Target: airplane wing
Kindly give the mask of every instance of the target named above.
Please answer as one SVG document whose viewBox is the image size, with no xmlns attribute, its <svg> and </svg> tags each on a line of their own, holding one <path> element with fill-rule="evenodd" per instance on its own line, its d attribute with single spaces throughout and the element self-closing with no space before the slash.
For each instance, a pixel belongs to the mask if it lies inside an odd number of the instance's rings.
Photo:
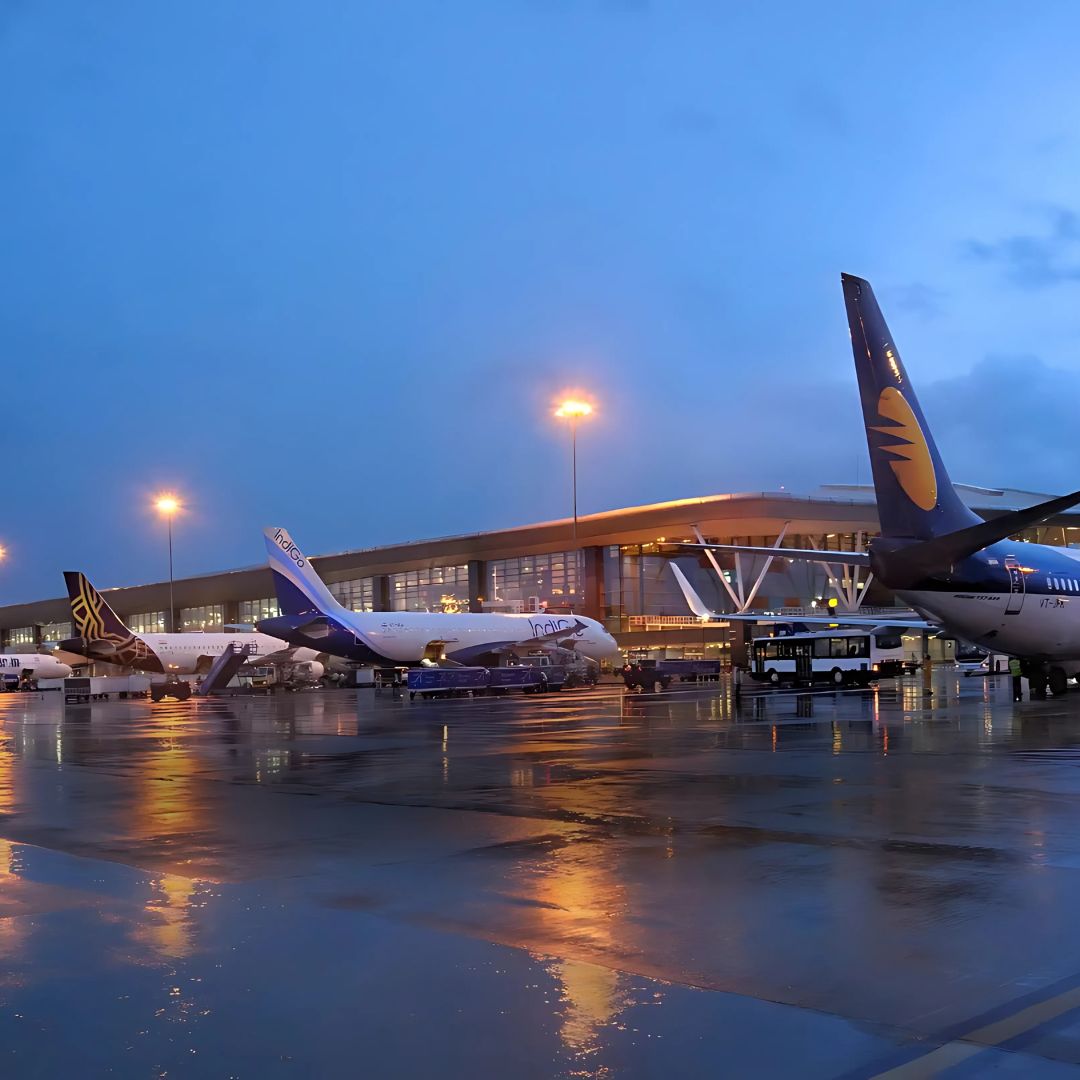
<svg viewBox="0 0 1080 1080">
<path fill-rule="evenodd" d="M 870 555 L 866 552 L 858 552 L 797 548 L 766 547 L 746 545 L 702 544 L 683 543 L 663 543 L 663 549 L 679 549 L 679 551 L 708 551 L 747 554 L 770 557 L 825 562 L 870 568 Z"/>
<path fill-rule="evenodd" d="M 866 627 L 872 629 L 923 629 L 937 631 L 941 629 L 941 624 L 930 622 L 917 616 L 909 618 L 887 619 L 871 616 L 846 615 L 841 613 L 825 616 L 786 615 L 766 612 L 732 614 L 716 613 L 714 617 L 718 620 L 792 624 L 800 623 L 844 627 Z"/>
<path fill-rule="evenodd" d="M 670 565 L 691 610 L 697 618 L 731 621 L 800 623 L 834 625 L 846 625 L 888 628 L 941 629 L 938 625 L 927 621 L 917 616 L 911 618 L 883 619 L 878 617 L 857 615 L 851 616 L 836 613 L 825 616 L 787 616 L 764 612 L 730 614 L 714 612 L 706 606 L 677 563 L 671 561 Z"/>
<path fill-rule="evenodd" d="M 574 635 L 588 627 L 576 618 L 573 625 L 530 638 L 487 643 L 468 647 L 447 654 L 458 663 L 470 663 L 477 659 L 488 655 L 518 652 L 528 649 L 539 649 L 546 652 L 563 653 L 573 652 L 575 643 Z"/>
</svg>

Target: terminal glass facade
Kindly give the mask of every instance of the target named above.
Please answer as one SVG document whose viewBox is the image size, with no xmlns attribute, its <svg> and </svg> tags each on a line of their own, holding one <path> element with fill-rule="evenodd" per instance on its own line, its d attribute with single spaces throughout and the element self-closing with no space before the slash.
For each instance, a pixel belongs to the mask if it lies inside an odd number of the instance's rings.
<svg viewBox="0 0 1080 1080">
<path fill-rule="evenodd" d="M 142 613 L 129 616 L 125 620 L 130 629 L 137 634 L 164 633 L 166 629 L 166 611 L 156 611 L 154 612 Z"/>
<path fill-rule="evenodd" d="M 20 627 L 11 629 L 8 634 L 8 643 L 11 645 L 21 645 L 34 644 L 36 640 L 35 629 L 32 625 L 28 627 Z"/>
<path fill-rule="evenodd" d="M 391 610 L 400 611 L 412 610 L 449 611 L 469 611 L 468 568 L 465 564 L 452 566 L 439 566 L 389 575 Z"/>
<path fill-rule="evenodd" d="M 212 604 L 180 609 L 180 630 L 184 632 L 198 631 L 217 632 L 222 630 L 224 626 L 224 604 Z"/>
<path fill-rule="evenodd" d="M 690 615 L 687 603 L 665 557 L 650 553 L 650 545 L 607 546 L 604 550 L 604 580 L 607 612 L 608 616 L 669 615 Z M 717 592 L 723 588 L 716 581 L 701 582 L 684 564 L 684 568 L 705 603 L 715 608 L 723 606 Z"/>
<path fill-rule="evenodd" d="M 504 607 L 513 611 L 531 611 L 551 607 L 580 605 L 582 601 L 584 576 L 582 551 L 550 553 L 489 561 L 486 565 L 486 576 L 484 598 L 486 608 Z"/>
<path fill-rule="evenodd" d="M 328 584 L 328 588 L 332 595 L 345 607 L 355 611 L 375 611 L 375 579 L 371 577 L 363 577 Z"/>
<path fill-rule="evenodd" d="M 70 621 L 61 622 L 47 623 L 41 625 L 41 641 L 46 642 L 57 642 L 68 639 L 72 637 L 72 626 Z"/>
<path fill-rule="evenodd" d="M 238 605 L 238 623 L 253 625 L 261 620 L 278 617 L 281 613 L 276 598 L 260 598 L 262 599 L 240 601 Z"/>
</svg>

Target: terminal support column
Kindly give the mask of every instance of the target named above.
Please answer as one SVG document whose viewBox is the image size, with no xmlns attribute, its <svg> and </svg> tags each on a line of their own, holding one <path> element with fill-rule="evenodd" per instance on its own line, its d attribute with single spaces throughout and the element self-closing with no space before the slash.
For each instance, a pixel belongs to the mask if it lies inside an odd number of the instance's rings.
<svg viewBox="0 0 1080 1080">
<path fill-rule="evenodd" d="M 600 621 L 604 620 L 605 598 L 603 567 L 603 546 L 589 546 L 580 549 L 581 556 L 582 586 L 581 614 Z"/>
<path fill-rule="evenodd" d="M 390 583 L 390 575 L 383 574 L 374 576 L 373 581 L 373 605 L 375 611 L 385 612 L 391 610 Z"/>
<path fill-rule="evenodd" d="M 468 570 L 468 584 L 469 612 L 478 613 L 483 611 L 482 598 L 484 594 L 486 575 L 486 563 L 482 560 L 469 560 L 467 564 Z"/>
</svg>

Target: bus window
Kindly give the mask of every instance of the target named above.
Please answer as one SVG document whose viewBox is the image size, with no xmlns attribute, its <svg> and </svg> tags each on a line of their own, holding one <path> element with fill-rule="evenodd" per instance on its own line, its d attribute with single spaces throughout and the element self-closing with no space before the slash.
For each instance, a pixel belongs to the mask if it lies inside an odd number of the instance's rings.
<svg viewBox="0 0 1080 1080">
<path fill-rule="evenodd" d="M 849 638 L 848 643 L 847 654 L 848 658 L 857 658 L 865 653 L 865 649 L 863 645 L 865 639 L 859 638 Z"/>
<path fill-rule="evenodd" d="M 813 655 L 818 658 L 828 658 L 830 655 L 830 639 L 826 638 L 816 638 L 813 643 L 814 646 Z"/>
<path fill-rule="evenodd" d="M 847 640 L 843 638 L 831 638 L 831 658 L 846 658 L 847 654 Z"/>
<path fill-rule="evenodd" d="M 875 635 L 875 644 L 879 649 L 888 650 L 894 650 L 902 647 L 902 639 L 900 635 L 884 634 Z"/>
</svg>

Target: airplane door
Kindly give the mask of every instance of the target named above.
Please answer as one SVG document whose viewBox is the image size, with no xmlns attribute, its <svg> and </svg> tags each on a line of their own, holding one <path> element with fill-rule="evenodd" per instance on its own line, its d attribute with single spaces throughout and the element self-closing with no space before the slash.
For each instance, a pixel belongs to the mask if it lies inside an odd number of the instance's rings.
<svg viewBox="0 0 1080 1080">
<path fill-rule="evenodd" d="M 1007 614 L 1015 614 L 1020 613 L 1023 604 L 1025 593 L 1025 581 L 1024 576 L 1017 562 L 1011 558 L 1005 560 L 1005 565 L 1009 575 L 1009 583 L 1010 589 L 1008 601 L 1005 612 Z"/>
</svg>

